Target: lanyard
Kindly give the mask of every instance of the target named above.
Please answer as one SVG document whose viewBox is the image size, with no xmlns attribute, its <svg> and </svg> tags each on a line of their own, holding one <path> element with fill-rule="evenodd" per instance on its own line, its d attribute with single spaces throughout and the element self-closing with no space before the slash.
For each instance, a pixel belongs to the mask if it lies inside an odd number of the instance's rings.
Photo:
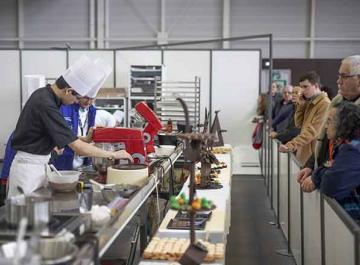
<svg viewBox="0 0 360 265">
<path fill-rule="evenodd" d="M 79 136 L 86 136 L 87 133 L 89 129 L 88 127 L 87 130 L 84 135 L 84 130 L 86 126 L 88 121 L 88 117 L 89 111 L 86 111 L 86 115 L 83 123 L 81 118 L 80 111 L 82 110 L 79 110 L 78 124 L 79 126 L 81 135 Z"/>
</svg>

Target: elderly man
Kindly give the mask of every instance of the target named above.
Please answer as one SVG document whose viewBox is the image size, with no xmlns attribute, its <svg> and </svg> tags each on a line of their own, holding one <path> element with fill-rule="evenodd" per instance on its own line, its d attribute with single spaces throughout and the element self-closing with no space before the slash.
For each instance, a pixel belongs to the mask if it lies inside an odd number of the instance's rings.
<svg viewBox="0 0 360 265">
<path fill-rule="evenodd" d="M 274 139 L 278 139 L 281 143 L 285 144 L 289 141 L 295 137 L 300 133 L 300 129 L 295 126 L 294 115 L 295 111 L 294 107 L 293 110 L 291 114 L 288 119 L 287 123 L 284 129 L 276 131 L 272 131 L 269 136 Z M 299 86 L 295 86 L 292 91 L 292 95 L 291 100 L 293 104 L 293 107 L 299 101 L 301 94 L 301 89 Z"/>
<path fill-rule="evenodd" d="M 297 128 L 301 128 L 300 134 L 284 145 L 280 145 L 279 150 L 281 152 L 296 152 L 296 156 L 302 165 L 309 159 L 314 151 L 316 141 L 325 120 L 327 111 L 330 101 L 326 93 L 320 91 L 320 78 L 318 74 L 314 72 L 309 72 L 300 77 L 300 86 L 302 89 L 302 96 L 296 105 L 295 120 L 295 124 Z"/>
<path fill-rule="evenodd" d="M 340 66 L 337 83 L 338 84 L 339 94 L 331 101 L 331 107 L 343 101 L 348 101 L 353 102 L 358 105 L 360 105 L 360 55 L 355 55 L 344 58 Z M 329 158 L 329 142 L 326 137 L 326 129 L 324 126 L 319 137 L 316 145 L 315 152 L 311 158 L 307 161 L 303 169 L 299 172 L 298 177 L 298 182 L 302 184 L 307 177 L 309 177 L 314 169 L 326 163 Z M 304 191 L 307 191 L 306 186 L 306 182 L 302 185 Z"/>
<path fill-rule="evenodd" d="M 280 105 L 276 115 L 273 120 L 272 125 L 274 131 L 278 131 L 283 130 L 286 126 L 289 120 L 289 119 L 294 113 L 295 108 L 291 100 L 292 98 L 292 93 L 293 87 L 290 85 L 286 85 L 288 86 L 285 86 L 282 92 L 282 97 L 283 97 L 280 103 Z"/>
</svg>

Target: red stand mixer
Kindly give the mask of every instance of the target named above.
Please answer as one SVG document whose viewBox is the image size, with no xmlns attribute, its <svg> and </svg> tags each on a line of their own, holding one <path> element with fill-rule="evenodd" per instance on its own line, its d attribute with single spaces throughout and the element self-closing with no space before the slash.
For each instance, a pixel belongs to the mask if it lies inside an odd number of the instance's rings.
<svg viewBox="0 0 360 265">
<path fill-rule="evenodd" d="M 92 139 L 97 147 L 110 151 L 114 151 L 124 149 L 134 158 L 134 163 L 145 164 L 147 154 L 155 151 L 154 146 L 154 139 L 158 132 L 162 127 L 161 123 L 154 112 L 149 108 L 145 102 L 140 102 L 135 105 L 136 114 L 136 118 L 140 119 L 146 123 L 144 129 L 134 128 L 124 128 L 120 127 L 114 128 L 98 128 L 94 129 Z M 105 178 L 108 166 L 110 166 L 112 162 L 107 159 L 99 158 L 93 158 L 93 164 L 103 178 Z"/>
<path fill-rule="evenodd" d="M 146 146 L 146 149 L 147 153 L 151 153 L 155 152 L 154 145 L 154 139 L 158 132 L 162 127 L 161 121 L 159 119 L 153 110 L 143 101 L 136 104 L 135 107 L 137 117 L 138 119 L 142 119 L 146 124 L 144 129 L 143 130 L 144 141 Z"/>
</svg>

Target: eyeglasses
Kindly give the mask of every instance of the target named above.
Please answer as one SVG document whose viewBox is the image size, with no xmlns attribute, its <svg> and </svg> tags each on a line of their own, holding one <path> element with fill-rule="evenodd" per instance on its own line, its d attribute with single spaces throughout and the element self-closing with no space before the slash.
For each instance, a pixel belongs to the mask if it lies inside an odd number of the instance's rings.
<svg viewBox="0 0 360 265">
<path fill-rule="evenodd" d="M 338 74 L 338 79 L 344 79 L 342 80 L 357 76 L 356 74 L 354 75 L 348 75 L 341 73 Z"/>
<path fill-rule="evenodd" d="M 71 92 L 73 96 L 75 96 L 78 100 L 82 98 L 82 96 L 75 91 L 73 89 Z"/>
<path fill-rule="evenodd" d="M 91 101 L 95 100 L 95 98 L 91 98 L 86 96 L 84 97 L 82 97 L 82 99 L 87 101 Z"/>
</svg>

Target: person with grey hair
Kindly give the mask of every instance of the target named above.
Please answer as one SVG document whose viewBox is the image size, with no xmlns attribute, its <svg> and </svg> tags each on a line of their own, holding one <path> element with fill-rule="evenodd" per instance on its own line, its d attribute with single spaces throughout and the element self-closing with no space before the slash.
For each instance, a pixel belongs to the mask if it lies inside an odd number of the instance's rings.
<svg viewBox="0 0 360 265">
<path fill-rule="evenodd" d="M 337 83 L 339 88 L 338 94 L 331 102 L 331 107 L 345 101 L 353 102 L 357 105 L 360 105 L 360 55 L 353 55 L 343 59 L 340 66 L 339 70 Z M 298 173 L 297 179 L 300 184 L 307 178 L 310 177 L 314 169 L 327 163 L 330 156 L 329 149 L 331 149 L 331 145 L 326 137 L 326 127 L 324 126 L 320 134 L 316 145 L 314 154 L 310 158 L 305 164 L 303 169 Z"/>
<path fill-rule="evenodd" d="M 293 87 L 290 85 L 288 85 L 283 88 L 282 95 L 282 99 L 280 102 L 278 111 L 272 122 L 272 127 L 274 131 L 278 131 L 283 130 L 286 126 L 288 122 L 290 117 L 294 115 L 295 109 L 295 107 L 291 100 L 292 98 L 292 93 Z"/>
</svg>

